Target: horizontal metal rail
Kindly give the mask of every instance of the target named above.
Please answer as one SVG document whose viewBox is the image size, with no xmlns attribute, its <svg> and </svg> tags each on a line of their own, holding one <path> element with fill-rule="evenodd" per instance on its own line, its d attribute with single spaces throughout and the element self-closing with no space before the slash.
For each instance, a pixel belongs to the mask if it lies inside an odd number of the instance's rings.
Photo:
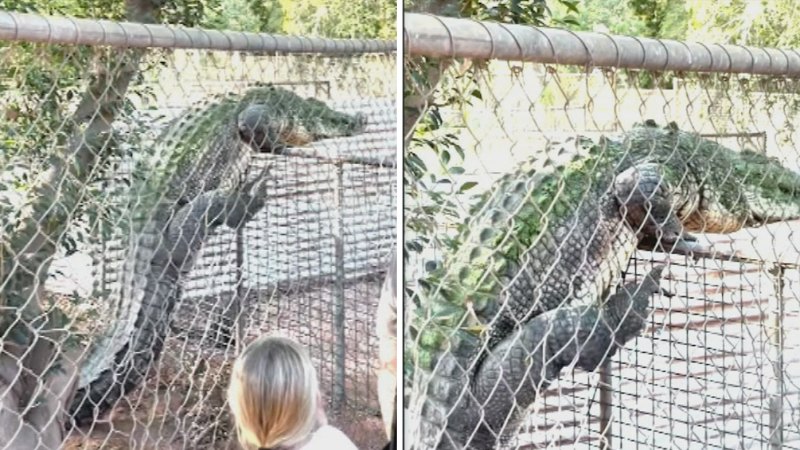
<svg viewBox="0 0 800 450">
<path fill-rule="evenodd" d="M 131 48 L 174 48 L 257 52 L 266 54 L 289 53 L 306 53 L 340 55 L 372 53 L 396 53 L 396 42 L 385 40 L 349 39 L 332 39 L 259 33 L 224 31 L 185 27 L 62 17 L 44 16 L 36 14 L 0 11 L 0 40 L 73 45 L 92 45 Z"/>
<path fill-rule="evenodd" d="M 324 162 L 336 164 L 349 164 L 369 166 L 389 168 L 396 168 L 396 159 L 388 157 L 362 156 L 358 155 L 345 155 L 331 156 L 326 152 L 314 149 L 304 148 L 287 148 L 280 151 L 280 155 L 286 156 L 315 159 Z"/>
<path fill-rule="evenodd" d="M 445 58 L 450 57 L 534 62 L 595 67 L 609 67 L 639 69 L 658 71 L 678 71 L 757 74 L 800 78 L 800 55 L 797 51 L 732 45 L 708 44 L 670 40 L 611 35 L 593 32 L 574 32 L 568 30 L 487 22 L 406 12 L 404 23 L 404 52 L 413 55 Z"/>
</svg>

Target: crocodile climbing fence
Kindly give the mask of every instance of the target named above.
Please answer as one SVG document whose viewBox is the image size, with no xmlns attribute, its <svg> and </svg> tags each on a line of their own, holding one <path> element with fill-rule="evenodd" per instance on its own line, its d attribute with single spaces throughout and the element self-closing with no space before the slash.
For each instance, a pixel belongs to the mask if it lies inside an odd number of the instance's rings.
<svg viewBox="0 0 800 450">
<path fill-rule="evenodd" d="M 3 114 L 0 159 L 0 296 L 2 300 L 2 448 L 34 448 L 36 442 L 54 446 L 64 438 L 67 448 L 223 448 L 235 442 L 225 398 L 230 364 L 246 342 L 264 332 L 287 334 L 307 346 L 316 366 L 332 423 L 339 425 L 361 448 L 376 448 L 385 442 L 376 393 L 377 343 L 374 318 L 387 260 L 396 242 L 396 101 L 396 55 L 393 41 L 343 40 L 231 32 L 0 12 Z"/>
<path fill-rule="evenodd" d="M 800 172 L 797 80 L 800 75 L 800 57 L 795 51 L 668 41 L 483 22 L 407 13 L 404 32 L 406 125 L 405 175 L 406 275 L 411 300 L 406 321 L 406 442 L 416 448 L 483 448 L 503 439 L 510 448 L 800 448 L 800 299 L 797 176 Z M 625 216 L 622 197 L 607 197 L 624 182 L 625 161 L 653 162 L 673 201 L 671 209 L 698 240 L 671 251 L 642 244 L 628 258 L 621 234 L 638 219 Z M 664 291 L 647 298 L 651 310 L 636 336 L 592 370 L 585 365 L 609 349 L 602 330 L 624 331 L 615 306 L 626 302 L 597 302 L 618 281 L 639 281 L 658 263 L 666 263 L 660 284 Z M 503 310 L 515 301 L 545 303 L 553 292 L 567 293 L 556 301 L 558 311 L 578 311 L 560 301 L 589 306 L 578 318 L 602 311 L 603 318 L 564 337 L 565 322 L 531 325 L 536 320 Z M 634 139 L 648 119 L 656 123 L 645 136 L 675 136 L 678 131 L 692 133 L 680 144 Z M 542 338 L 521 337 L 499 328 L 509 314 L 521 328 L 540 331 Z M 719 221 L 737 207 L 749 208 L 734 226 L 720 227 Z M 670 173 L 670 154 L 682 159 L 686 173 Z M 504 347 L 510 339 L 525 356 L 518 359 Z M 716 142 L 729 149 L 725 160 L 706 148 L 726 151 L 707 142 Z M 772 168 L 755 173 L 746 161 L 758 161 Z M 581 147 L 600 151 L 576 158 L 569 153 Z M 603 148 L 619 166 L 601 166 Z M 590 205 L 617 205 L 598 217 Z M 579 135 L 590 139 L 564 146 L 554 144 Z M 603 235 L 603 226 L 614 220 L 616 235 Z M 507 363 L 489 370 L 492 356 Z M 618 275 L 608 260 L 622 258 Z M 773 198 L 766 207 L 757 206 L 760 196 Z M 526 280 L 546 280 L 545 286 L 526 285 Z M 593 197 L 572 185 L 578 179 Z M 588 186 L 613 180 L 595 191 Z M 753 220 L 737 232 L 745 216 Z M 586 286 L 593 276 L 600 287 Z M 564 221 L 578 210 L 576 222 Z M 602 235 L 598 243 L 585 235 Z M 692 223 L 690 212 L 703 217 Z"/>
</svg>

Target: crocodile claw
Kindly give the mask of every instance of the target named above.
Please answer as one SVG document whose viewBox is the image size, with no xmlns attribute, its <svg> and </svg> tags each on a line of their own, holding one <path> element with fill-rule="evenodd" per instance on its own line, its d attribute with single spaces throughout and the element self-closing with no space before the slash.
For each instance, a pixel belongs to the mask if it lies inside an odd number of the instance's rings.
<svg viewBox="0 0 800 450">
<path fill-rule="evenodd" d="M 247 167 L 241 177 L 236 190 L 252 198 L 261 196 L 266 194 L 266 182 L 271 170 L 271 165 L 264 166 L 266 167 L 259 168 L 258 172 L 251 180 L 252 165 Z"/>
<path fill-rule="evenodd" d="M 695 236 L 688 233 L 683 233 L 679 236 L 670 238 L 666 237 L 659 239 L 652 237 L 645 237 L 638 243 L 638 248 L 642 250 L 653 251 L 658 251 L 673 254 L 680 254 L 691 255 L 697 252 L 707 251 L 707 247 L 699 243 L 699 239 Z"/>
<path fill-rule="evenodd" d="M 662 287 L 660 290 L 661 295 L 666 296 L 664 297 L 671 298 L 676 296 L 676 294 L 675 293 L 666 289 Z"/>
</svg>

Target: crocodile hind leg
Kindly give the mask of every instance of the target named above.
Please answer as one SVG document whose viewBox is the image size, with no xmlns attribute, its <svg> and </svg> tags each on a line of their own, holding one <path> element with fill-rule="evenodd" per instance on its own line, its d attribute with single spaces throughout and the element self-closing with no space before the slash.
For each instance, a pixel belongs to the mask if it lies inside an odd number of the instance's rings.
<svg viewBox="0 0 800 450">
<path fill-rule="evenodd" d="M 129 341 L 115 356 L 115 370 L 108 369 L 96 380 L 76 394 L 70 407 L 70 413 L 75 425 L 85 425 L 114 406 L 121 397 L 141 384 L 141 380 L 147 375 L 151 363 L 159 358 L 169 327 L 169 318 L 175 303 L 180 294 L 180 276 L 190 271 L 199 251 L 210 233 L 220 225 L 243 226 L 263 207 L 266 200 L 266 173 L 262 172 L 252 181 L 243 183 L 233 192 L 221 190 L 209 191 L 182 206 L 173 216 L 166 230 L 162 233 L 155 233 L 149 244 L 157 247 L 150 261 L 150 267 L 145 269 L 147 279 L 143 287 L 142 308 L 136 320 L 133 334 Z"/>
<path fill-rule="evenodd" d="M 661 290 L 659 286 L 663 266 L 657 266 L 640 282 L 628 283 L 618 292 L 595 304 L 560 308 L 540 315 L 526 323 L 516 332 L 491 349 L 476 375 L 473 386 L 476 405 L 483 413 L 482 422 L 467 448 L 490 449 L 514 436 L 525 416 L 526 411 L 538 395 L 558 378 L 562 369 L 573 364 L 586 371 L 592 371 L 621 347 L 644 329 L 650 308 L 650 297 Z"/>
<path fill-rule="evenodd" d="M 673 196 L 662 174 L 660 165 L 653 163 L 644 163 L 633 166 L 617 175 L 614 182 L 613 191 L 620 207 L 620 213 L 628 223 L 640 236 L 640 248 L 672 250 L 679 249 L 686 251 L 696 247 L 696 238 L 685 231 L 677 212 L 673 204 Z"/>
</svg>

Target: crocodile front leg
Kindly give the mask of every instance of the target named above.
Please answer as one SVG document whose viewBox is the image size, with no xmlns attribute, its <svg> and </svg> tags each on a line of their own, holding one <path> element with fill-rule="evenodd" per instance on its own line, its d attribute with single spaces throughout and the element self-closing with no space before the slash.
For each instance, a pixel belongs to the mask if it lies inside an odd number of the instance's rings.
<svg viewBox="0 0 800 450">
<path fill-rule="evenodd" d="M 219 189 L 202 194 L 183 207 L 174 215 L 167 232 L 167 239 L 171 245 L 170 258 L 172 270 L 182 274 L 188 273 L 194 265 L 198 253 L 210 233 L 220 225 L 225 224 L 233 229 L 238 229 L 246 225 L 264 206 L 267 199 L 267 174 L 269 169 L 265 169 L 253 180 L 242 183 L 231 192 Z M 213 342 L 221 348 L 228 348 L 233 341 L 232 323 L 228 320 L 212 321 L 210 332 L 216 337 Z M 249 173 L 245 173 L 242 179 L 246 180 Z"/>
<path fill-rule="evenodd" d="M 206 192 L 185 205 L 174 214 L 165 234 L 169 244 L 169 261 L 184 274 L 191 269 L 197 254 L 208 236 L 216 227 L 225 224 L 234 229 L 244 226 L 248 222 L 262 209 L 266 201 L 267 177 L 269 169 L 265 169 L 253 180 L 242 183 L 232 192 L 218 189 Z M 242 179 L 248 178 L 246 173 Z"/>
<path fill-rule="evenodd" d="M 524 417 L 526 411 L 538 395 L 558 378 L 563 368 L 573 364 L 586 371 L 592 371 L 627 342 L 639 334 L 644 327 L 650 310 L 650 297 L 660 290 L 659 283 L 664 266 L 657 266 L 639 283 L 634 282 L 624 285 L 620 291 L 608 297 L 605 302 L 556 309 L 536 317 L 491 350 L 476 374 L 473 389 L 475 411 L 482 411 L 482 418 L 476 413 L 464 419 L 480 423 L 465 424 L 478 429 L 470 442 L 463 442 L 467 448 L 484 449 L 493 448 L 497 443 L 514 436 Z"/>
</svg>

